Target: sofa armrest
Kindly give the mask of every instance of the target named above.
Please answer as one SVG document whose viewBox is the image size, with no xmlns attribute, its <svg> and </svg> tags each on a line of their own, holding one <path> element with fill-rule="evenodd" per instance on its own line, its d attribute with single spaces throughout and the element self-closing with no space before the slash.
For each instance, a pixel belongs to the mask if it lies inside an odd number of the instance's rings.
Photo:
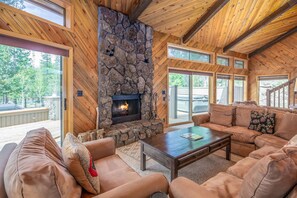
<svg viewBox="0 0 297 198">
<path fill-rule="evenodd" d="M 186 178 L 182 177 L 178 177 L 178 178 L 173 180 L 170 185 L 169 190 L 169 194 L 170 198 L 207 198 L 218 198 L 218 196 L 211 192 L 207 190 L 203 187 L 192 181 Z"/>
<path fill-rule="evenodd" d="M 7 196 L 5 191 L 4 182 L 4 171 L 9 158 L 12 152 L 13 152 L 17 145 L 16 143 L 9 143 L 5 145 L 4 146 L 0 152 L 0 185 L 0 197 L 2 198 L 6 198 Z"/>
<path fill-rule="evenodd" d="M 198 115 L 192 116 L 192 120 L 193 120 L 195 126 L 199 126 L 201 124 L 206 123 L 210 121 L 210 114 L 208 113 L 202 113 L 204 114 L 200 114 Z"/>
<path fill-rule="evenodd" d="M 85 142 L 83 143 L 87 148 L 91 154 L 94 161 L 115 154 L 115 148 L 116 150 L 115 144 L 115 140 L 114 142 L 113 138 L 102 138 L 104 139 L 100 139 L 92 141 Z"/>
<path fill-rule="evenodd" d="M 167 180 L 164 175 L 159 173 L 155 173 L 130 182 L 115 188 L 109 191 L 103 193 L 92 198 L 109 198 L 113 197 L 120 198 L 149 198 L 153 193 L 158 192 L 163 192 L 167 194 L 169 185 Z"/>
</svg>

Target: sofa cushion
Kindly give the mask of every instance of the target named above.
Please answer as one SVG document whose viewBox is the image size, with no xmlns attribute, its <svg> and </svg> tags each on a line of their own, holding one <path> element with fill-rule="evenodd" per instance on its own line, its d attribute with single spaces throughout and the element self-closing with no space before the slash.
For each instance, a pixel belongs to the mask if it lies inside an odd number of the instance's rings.
<svg viewBox="0 0 297 198">
<path fill-rule="evenodd" d="M 244 178 L 241 188 L 240 193 L 241 197 L 271 197 L 273 194 L 273 197 L 278 198 L 284 197 L 289 190 L 297 183 L 297 167 L 293 160 L 284 152 L 278 152 L 269 155 L 263 158 L 256 163 L 253 168 L 248 171 Z"/>
<path fill-rule="evenodd" d="M 246 173 L 255 165 L 258 160 L 254 158 L 248 157 L 245 158 L 239 161 L 234 165 L 228 168 L 226 172 L 229 174 L 233 175 L 239 178 L 243 179 Z"/>
<path fill-rule="evenodd" d="M 238 197 L 242 182 L 242 179 L 239 178 L 235 176 L 231 175 L 227 173 L 222 172 L 211 178 L 202 184 L 202 186 L 206 188 L 207 190 L 212 192 L 217 195 L 217 196 L 222 198 L 229 197 Z"/>
<path fill-rule="evenodd" d="M 99 171 L 100 185 L 100 193 L 103 193 L 119 186 L 137 179 L 140 178 L 139 174 L 137 173 L 129 166 L 117 155 L 113 155 L 101 159 L 94 162 L 97 170 Z"/>
<path fill-rule="evenodd" d="M 277 152 L 279 149 L 278 147 L 270 146 L 263 146 L 263 147 L 254 151 L 249 154 L 249 157 L 255 158 L 256 159 L 260 159 L 270 154 Z"/>
<path fill-rule="evenodd" d="M 295 136 L 291 138 L 285 146 L 297 146 L 297 135 L 295 135 Z"/>
<path fill-rule="evenodd" d="M 283 110 L 272 108 L 268 108 L 268 112 L 270 113 L 274 113 L 276 115 L 275 118 L 275 132 L 279 130 L 280 125 L 286 112 L 289 112 L 285 110 Z"/>
<path fill-rule="evenodd" d="M 288 113 L 287 111 L 284 116 L 282 121 L 278 129 L 275 134 L 277 136 L 283 138 L 287 140 L 289 140 L 294 136 L 297 134 L 297 114 L 293 113 Z"/>
<path fill-rule="evenodd" d="M 288 141 L 274 135 L 266 134 L 262 134 L 264 135 L 258 136 L 256 137 L 255 142 L 256 146 L 260 148 L 267 145 L 268 146 L 272 146 L 280 148 L 284 146 Z"/>
<path fill-rule="evenodd" d="M 252 130 L 255 130 L 262 133 L 272 134 L 274 133 L 275 121 L 275 114 L 273 113 L 266 113 L 254 111 L 251 111 L 251 120 L 250 124 L 248 128 Z"/>
<path fill-rule="evenodd" d="M 7 163 L 4 174 L 5 183 L 5 187 L 8 197 L 12 197 L 16 198 L 23 197 L 44 197 L 45 195 L 50 198 L 61 197 L 75 197 L 79 198 L 81 194 L 81 187 L 76 182 L 74 178 L 65 167 L 60 148 L 52 137 L 49 131 L 44 128 L 30 131 L 12 153 Z"/>
<path fill-rule="evenodd" d="M 233 115 L 233 111 L 234 107 L 230 106 L 222 105 L 211 104 L 210 121 L 211 123 L 226 126 L 232 126 Z"/>
<path fill-rule="evenodd" d="M 3 198 L 7 198 L 7 195 L 5 191 L 4 180 L 4 171 L 8 160 L 11 154 L 16 147 L 18 145 L 15 143 L 8 143 L 7 145 L 6 143 L 0 152 L 0 157 L 1 155 L 0 162 L 0 197 Z"/>
<path fill-rule="evenodd" d="M 204 123 L 199 126 L 204 127 L 214 130 L 219 131 L 223 131 L 228 128 L 228 127 L 221 125 L 215 124 L 208 122 L 209 123 Z"/>
<path fill-rule="evenodd" d="M 248 128 L 250 124 L 251 118 L 251 111 L 266 112 L 266 108 L 259 107 L 255 107 L 249 106 L 250 107 L 244 106 L 238 106 L 236 109 L 236 126 L 240 126 Z"/>
<path fill-rule="evenodd" d="M 68 132 L 64 140 L 62 148 L 62 155 L 66 166 L 69 171 L 74 177 L 76 180 L 84 189 L 93 194 L 99 194 L 100 192 L 100 186 L 99 177 L 93 162 L 92 157 L 90 153 L 86 147 L 72 134 Z"/>
<path fill-rule="evenodd" d="M 226 128 L 226 129 L 222 131 L 228 133 L 234 134 L 231 137 L 232 140 L 234 140 L 245 143 L 254 143 L 255 138 L 260 135 L 262 134 L 262 133 L 252 130 L 250 130 L 244 127 L 238 126 L 234 126 L 232 127 Z"/>
</svg>

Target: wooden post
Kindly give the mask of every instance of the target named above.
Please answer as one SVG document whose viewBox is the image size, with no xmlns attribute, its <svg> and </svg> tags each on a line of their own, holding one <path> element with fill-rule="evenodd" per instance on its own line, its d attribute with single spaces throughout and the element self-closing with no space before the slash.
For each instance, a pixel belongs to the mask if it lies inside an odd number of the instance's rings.
<svg viewBox="0 0 297 198">
<path fill-rule="evenodd" d="M 266 102 L 267 100 L 266 104 L 267 106 L 271 106 L 271 101 L 270 94 L 270 90 L 267 90 L 266 93 Z"/>
</svg>

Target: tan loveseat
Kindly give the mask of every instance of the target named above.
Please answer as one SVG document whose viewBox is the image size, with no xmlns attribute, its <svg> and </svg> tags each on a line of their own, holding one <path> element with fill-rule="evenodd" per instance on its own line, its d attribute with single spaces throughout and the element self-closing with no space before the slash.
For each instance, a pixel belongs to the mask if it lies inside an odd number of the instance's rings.
<svg viewBox="0 0 297 198">
<path fill-rule="evenodd" d="M 173 181 L 170 185 L 169 193 L 171 198 L 250 198 L 252 197 L 257 198 L 280 198 L 284 197 L 289 198 L 297 198 L 297 152 L 296 141 L 294 146 L 285 146 L 281 149 L 271 146 L 265 146 L 253 152 L 247 157 L 241 160 L 229 168 L 226 172 L 222 172 L 211 178 L 202 184 L 200 185 L 184 177 L 179 177 Z"/>
<path fill-rule="evenodd" d="M 89 198 L 87 197 L 109 198 L 113 197 L 122 198 L 126 197 L 133 198 L 149 197 L 156 192 L 162 192 L 167 193 L 168 187 L 167 179 L 161 174 L 153 174 L 148 176 L 142 177 L 124 162 L 115 152 L 115 141 L 111 138 L 97 140 L 85 143 L 86 147 L 90 152 L 99 175 L 100 187 L 100 194 L 96 196 L 85 192 L 76 182 L 67 170 L 63 164 L 63 159 L 61 155 L 61 150 L 54 141 L 49 132 L 43 128 L 34 131 L 28 132 L 26 136 L 19 145 L 13 144 L 6 144 L 0 153 L 0 197 L 4 198 L 8 195 L 15 198 L 20 197 L 78 197 Z M 25 158 L 30 158 L 26 162 Z M 35 159 L 34 156 L 40 156 Z M 38 166 L 39 162 L 42 165 Z"/>
<path fill-rule="evenodd" d="M 243 106 L 219 105 L 211 104 L 209 113 L 200 114 L 192 117 L 195 126 L 200 126 L 223 132 L 230 133 L 232 134 L 232 152 L 241 156 L 248 156 L 250 152 L 251 152 L 266 145 L 274 146 L 280 148 L 285 145 L 288 141 L 288 139 L 285 139 L 273 134 L 263 134 L 257 131 L 248 129 L 250 123 L 251 117 L 251 111 L 253 110 L 267 112 L 276 114 L 276 119 L 275 130 L 276 132 L 279 128 L 283 119 L 284 114 L 291 111 L 288 109 L 283 109 L 268 107 L 253 106 L 241 105 Z M 216 114 L 216 112 L 211 112 L 214 106 L 224 107 L 232 108 L 232 125 L 225 125 L 224 119 L 220 125 L 211 121 L 211 113 Z"/>
</svg>

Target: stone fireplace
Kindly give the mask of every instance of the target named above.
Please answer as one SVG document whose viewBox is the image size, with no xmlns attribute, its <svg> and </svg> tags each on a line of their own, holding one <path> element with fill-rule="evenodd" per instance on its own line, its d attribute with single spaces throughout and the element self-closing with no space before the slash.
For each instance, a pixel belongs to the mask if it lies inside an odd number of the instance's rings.
<svg viewBox="0 0 297 198">
<path fill-rule="evenodd" d="M 152 98 L 154 68 L 152 58 L 152 46 L 153 32 L 152 28 L 138 21 L 131 23 L 126 15 L 109 9 L 104 7 L 98 7 L 98 37 L 99 41 L 98 44 L 99 48 L 98 52 L 99 72 L 99 96 L 98 101 L 99 127 L 104 128 L 107 133 L 112 135 L 116 140 L 118 145 L 126 144 L 130 142 L 150 136 L 163 131 L 162 121 L 153 119 L 153 103 Z M 138 121 L 130 122 L 133 120 L 140 120 Z M 120 129 L 125 131 L 119 132 Z"/>
<path fill-rule="evenodd" d="M 139 94 L 141 101 L 140 111 L 142 119 L 149 120 L 152 114 L 152 87 L 153 75 L 152 52 L 152 47 L 153 31 L 151 27 L 139 22 L 130 23 L 128 16 L 104 7 L 99 7 L 99 23 L 98 27 L 99 41 L 99 55 L 98 59 L 99 63 L 99 126 L 102 128 L 108 128 L 113 124 L 112 113 L 113 97 L 120 95 L 124 95 Z"/>
<path fill-rule="evenodd" d="M 113 103 L 112 106 L 112 120 L 113 124 L 115 124 L 132 121 L 139 120 L 141 119 L 141 109 L 140 95 L 138 94 L 133 94 L 129 95 L 114 95 L 112 98 Z"/>
</svg>

